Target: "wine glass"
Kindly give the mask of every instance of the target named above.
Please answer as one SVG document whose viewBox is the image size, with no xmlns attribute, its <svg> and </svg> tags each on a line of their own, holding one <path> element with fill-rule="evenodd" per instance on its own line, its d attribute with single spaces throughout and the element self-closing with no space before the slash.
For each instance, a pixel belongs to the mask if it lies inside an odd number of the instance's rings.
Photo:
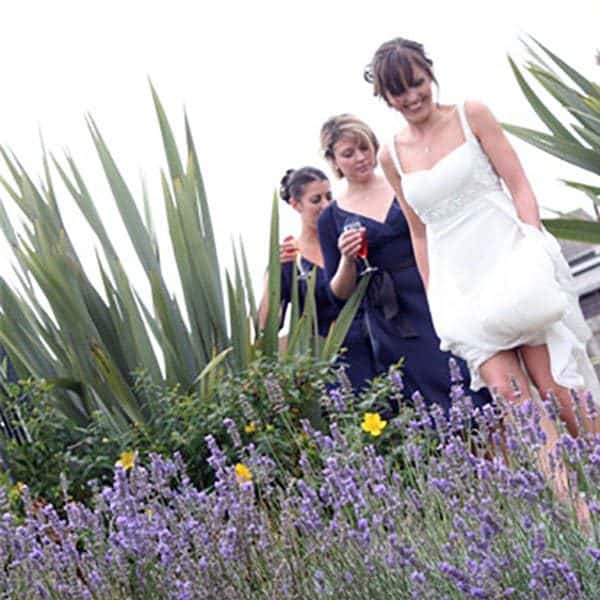
<svg viewBox="0 0 600 600">
<path fill-rule="evenodd" d="M 292 236 L 290 235 L 285 237 L 283 241 L 291 243 L 294 248 L 288 252 L 294 252 L 294 258 L 295 262 L 298 272 L 298 280 L 307 280 L 310 276 L 310 272 L 305 269 L 302 263 L 302 258 L 299 247 L 298 241 Z"/>
<path fill-rule="evenodd" d="M 344 222 L 343 232 L 350 231 L 361 230 L 361 235 L 362 241 L 361 246 L 356 256 L 363 261 L 365 268 L 358 274 L 361 276 L 377 271 L 377 267 L 370 264 L 367 257 L 368 253 L 368 241 L 366 235 L 366 231 L 358 217 L 351 217 Z"/>
<path fill-rule="evenodd" d="M 298 271 L 298 280 L 307 280 L 310 276 L 310 272 L 305 269 L 302 263 L 302 258 L 301 254 L 297 248 L 296 253 L 296 264 Z"/>
</svg>

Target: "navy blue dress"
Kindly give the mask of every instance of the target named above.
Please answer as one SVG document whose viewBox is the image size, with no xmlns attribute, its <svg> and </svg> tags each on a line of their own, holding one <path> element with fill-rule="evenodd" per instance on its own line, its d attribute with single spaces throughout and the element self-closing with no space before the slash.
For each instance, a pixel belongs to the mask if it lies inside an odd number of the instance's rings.
<svg viewBox="0 0 600 600">
<path fill-rule="evenodd" d="M 317 277 L 315 285 L 315 300 L 317 311 L 317 317 L 319 334 L 325 338 L 328 334 L 330 325 L 335 319 L 339 311 L 339 306 L 333 299 L 329 291 L 329 285 L 323 269 L 317 266 Z M 282 265 L 281 274 L 281 325 L 283 325 L 287 308 L 292 299 L 293 273 L 293 269 L 296 267 L 295 262 L 289 262 Z M 307 290 L 307 282 L 304 280 L 298 280 L 298 290 L 300 306 L 301 311 L 303 309 Z M 310 261 L 301 256 L 302 265 L 303 269 L 310 273 L 315 265 Z"/>
<path fill-rule="evenodd" d="M 346 211 L 333 202 L 321 214 L 318 224 L 327 280 L 331 280 L 337 269 L 340 258 L 338 239 L 347 220 L 359 218 L 366 230 L 369 263 L 380 270 L 372 274 L 370 283 L 346 343 L 349 349 L 348 374 L 355 385 L 359 387 L 375 376 L 386 372 L 391 365 L 404 357 L 403 374 L 405 397 L 410 398 L 415 391 L 420 391 L 428 405 L 435 402 L 447 409 L 450 405 L 450 384 L 449 359 L 452 355 L 439 349 L 439 339 L 434 330 L 422 281 L 415 262 L 407 221 L 395 198 L 383 223 Z M 482 405 L 492 400 L 489 392 L 485 389 L 478 392 L 469 391 L 475 405 Z M 465 363 L 455 356 L 463 375 L 465 391 L 469 388 L 470 381 Z M 363 262 L 357 258 L 357 274 L 364 267 Z"/>
</svg>

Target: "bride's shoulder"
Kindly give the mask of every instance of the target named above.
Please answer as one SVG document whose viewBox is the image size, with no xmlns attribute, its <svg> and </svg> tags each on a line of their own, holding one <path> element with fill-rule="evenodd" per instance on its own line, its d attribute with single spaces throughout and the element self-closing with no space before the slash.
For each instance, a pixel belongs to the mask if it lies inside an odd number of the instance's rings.
<svg viewBox="0 0 600 600">
<path fill-rule="evenodd" d="M 464 113 L 471 128 L 477 135 L 477 132 L 497 126 L 497 121 L 488 105 L 479 100 L 466 100 L 464 103 Z"/>
<path fill-rule="evenodd" d="M 406 127 L 395 134 L 394 140 L 397 145 L 405 145 L 411 143 L 411 135 L 409 129 Z"/>
<path fill-rule="evenodd" d="M 391 160 L 390 156 L 391 152 L 396 152 L 396 149 L 404 146 L 410 143 L 408 127 L 401 130 L 393 134 L 381 147 L 379 153 L 379 159 L 383 161 Z"/>
<path fill-rule="evenodd" d="M 493 118 L 492 112 L 488 105 L 483 102 L 479 100 L 464 100 L 464 111 L 467 118 L 480 119 L 486 119 Z"/>
</svg>

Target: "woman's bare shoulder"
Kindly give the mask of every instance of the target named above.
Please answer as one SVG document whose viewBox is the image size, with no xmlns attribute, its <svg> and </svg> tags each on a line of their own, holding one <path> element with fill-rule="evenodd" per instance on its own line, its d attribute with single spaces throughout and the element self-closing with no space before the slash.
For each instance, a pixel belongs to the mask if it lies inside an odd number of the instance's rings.
<svg viewBox="0 0 600 600">
<path fill-rule="evenodd" d="M 408 128 L 404 128 L 396 133 L 393 137 L 394 143 L 400 146 L 406 145 L 411 143 L 411 136 L 410 132 Z"/>
<path fill-rule="evenodd" d="M 492 127 L 497 124 L 497 122 L 490 108 L 483 102 L 479 100 L 466 100 L 464 103 L 464 109 L 466 118 L 474 131 L 475 131 Z"/>
<path fill-rule="evenodd" d="M 382 165 L 388 164 L 393 166 L 393 158 L 391 153 L 397 151 L 397 148 L 410 144 L 409 133 L 408 129 L 406 128 L 401 130 L 390 137 L 380 148 L 378 156 L 379 160 Z"/>
<path fill-rule="evenodd" d="M 391 153 L 392 149 L 387 145 L 381 147 L 378 155 L 378 159 L 382 169 L 385 176 L 383 178 L 386 182 L 391 182 L 391 180 L 400 179 L 400 175 L 397 171 L 395 167 L 394 161 Z"/>
</svg>

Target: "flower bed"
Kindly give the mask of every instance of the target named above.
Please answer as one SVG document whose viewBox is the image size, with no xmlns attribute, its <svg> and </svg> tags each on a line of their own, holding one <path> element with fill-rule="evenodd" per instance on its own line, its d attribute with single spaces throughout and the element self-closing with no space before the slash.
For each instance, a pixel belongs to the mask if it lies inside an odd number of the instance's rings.
<svg viewBox="0 0 600 600">
<path fill-rule="evenodd" d="M 427 411 L 417 396 L 413 408 L 388 421 L 345 409 L 343 399 L 334 391 L 328 433 L 314 430 L 305 420 L 298 440 L 300 459 L 297 472 L 284 471 L 251 443 L 239 448 L 237 460 L 231 463 L 212 436 L 206 438 L 216 482 L 210 490 L 198 490 L 190 481 L 181 458 L 152 455 L 145 466 L 131 453 L 115 469 L 113 485 L 97 491 L 91 507 L 68 501 L 60 515 L 52 505 L 30 499 L 26 485 L 17 490 L 26 512 L 22 519 L 5 510 L 0 523 L 0 594 L 10 598 L 394 598 L 600 598 L 599 518 L 600 439 L 589 435 L 573 439 L 563 431 L 558 450 L 572 473 L 572 494 L 585 493 L 591 512 L 590 522 L 582 529 L 571 503 L 555 501 L 544 477 L 535 467 L 535 449 L 545 440 L 537 425 L 537 410 L 529 403 L 504 422 L 506 433 L 499 437 L 501 412 L 497 406 L 472 413 L 469 400 L 455 384 L 453 408 L 448 418 L 439 410 Z M 237 438 L 236 423 L 228 420 L 227 429 Z M 2 493 L 0 503 L 6 507 L 9 499 Z M 506 445 L 507 457 L 497 449 Z"/>
</svg>

